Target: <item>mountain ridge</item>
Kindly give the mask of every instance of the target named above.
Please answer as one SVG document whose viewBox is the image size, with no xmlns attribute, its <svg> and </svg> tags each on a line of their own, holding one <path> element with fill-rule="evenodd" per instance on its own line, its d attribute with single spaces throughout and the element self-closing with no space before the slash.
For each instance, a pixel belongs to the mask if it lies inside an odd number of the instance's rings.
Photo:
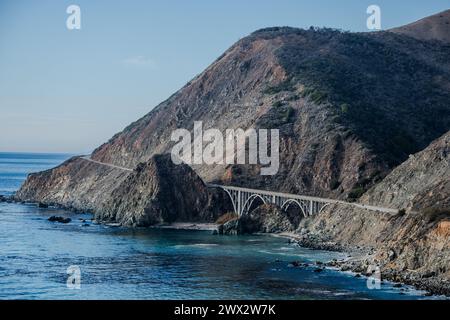
<svg viewBox="0 0 450 320">
<path fill-rule="evenodd" d="M 399 27 L 390 29 L 389 31 L 410 36 L 420 40 L 434 40 L 441 41 L 445 43 L 450 43 L 450 35 L 448 31 L 450 27 L 450 9 L 419 20 L 415 22 Z"/>
<path fill-rule="evenodd" d="M 75 156 L 56 168 L 30 175 L 15 196 L 17 201 L 31 201 L 57 205 L 73 209 L 93 212 L 99 221 L 118 222 L 124 225 L 144 226 L 187 219 L 193 221 L 213 221 L 219 214 L 228 211 L 226 194 L 209 194 L 203 183 L 208 182 L 354 201 L 400 209 L 398 215 L 369 212 L 360 208 L 329 208 L 318 215 L 300 220 L 300 236 L 313 236 L 305 245 L 333 242 L 366 251 L 368 258 L 353 266 L 361 273 L 370 264 L 380 264 L 392 280 L 415 284 L 438 293 L 450 294 L 448 279 L 450 270 L 448 200 L 448 152 L 450 117 L 450 44 L 437 40 L 421 39 L 411 33 L 412 28 L 365 33 L 353 33 L 324 28 L 299 29 L 287 27 L 275 27 L 258 30 L 234 44 L 204 71 L 143 117 L 131 124 L 93 152 L 91 160 L 134 169 L 131 174 Z M 278 129 L 280 133 L 280 169 L 274 176 L 261 176 L 259 165 L 199 165 L 175 167 L 168 154 L 173 146 L 170 137 L 174 129 L 183 128 L 192 131 L 194 121 L 202 121 L 205 129 Z M 433 22 L 433 18 L 420 22 L 419 26 Z M 181 212 L 179 217 L 172 214 L 177 210 Z"/>
<path fill-rule="evenodd" d="M 450 46 L 439 42 L 422 41 L 392 32 L 352 33 L 323 28 L 300 29 L 288 27 L 275 27 L 258 30 L 234 44 L 204 71 L 143 117 L 128 126 L 94 151 L 92 155 L 93 160 L 132 168 L 156 155 L 169 152 L 174 143 L 170 141 L 170 132 L 181 127 L 192 131 L 194 121 L 203 121 L 205 129 L 213 127 L 223 131 L 228 128 L 275 128 L 280 130 L 280 170 L 276 175 L 268 177 L 259 176 L 259 166 L 239 165 L 193 165 L 194 169 L 204 181 L 344 199 L 355 199 L 385 176 L 396 166 L 407 159 L 410 154 L 420 151 L 450 128 L 450 63 L 446 57 L 450 56 Z M 95 189 L 104 190 L 97 183 L 115 184 L 116 176 L 103 170 L 97 171 L 75 160 L 62 165 L 77 168 L 73 173 L 71 168 L 65 168 L 65 192 L 73 195 L 73 202 L 79 203 L 76 198 L 83 198 L 84 207 L 96 208 L 102 195 L 96 194 Z M 65 204 L 59 191 L 54 190 L 47 195 L 48 201 Z M 77 186 L 77 181 L 89 181 L 90 186 Z M 53 190 L 52 183 L 47 183 L 46 189 Z M 93 194 L 86 194 L 84 190 L 92 190 Z"/>
</svg>

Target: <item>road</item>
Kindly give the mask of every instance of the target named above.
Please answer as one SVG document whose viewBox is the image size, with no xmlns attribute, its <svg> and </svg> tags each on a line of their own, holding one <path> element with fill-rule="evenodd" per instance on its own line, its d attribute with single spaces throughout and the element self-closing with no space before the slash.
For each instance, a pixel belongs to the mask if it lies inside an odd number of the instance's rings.
<svg viewBox="0 0 450 320">
<path fill-rule="evenodd" d="M 109 167 L 125 171 L 131 172 L 135 171 L 132 169 L 123 167 L 97 161 L 90 158 L 90 156 L 82 156 L 80 158 L 90 162 Z"/>
<path fill-rule="evenodd" d="M 221 188 L 225 188 L 229 190 L 233 190 L 265 195 L 270 196 L 277 196 L 285 198 L 297 199 L 306 200 L 329 203 L 347 205 L 369 210 L 376 211 L 393 214 L 397 214 L 399 210 L 395 209 L 382 207 L 357 203 L 352 203 L 339 200 L 307 196 L 292 194 L 283 193 L 270 191 L 253 189 L 221 185 L 208 184 L 208 186 L 214 188 L 216 187 Z M 81 156 L 80 158 L 93 163 L 104 166 L 129 172 L 135 171 L 132 169 L 115 165 L 101 162 L 91 159 L 89 155 Z"/>
</svg>

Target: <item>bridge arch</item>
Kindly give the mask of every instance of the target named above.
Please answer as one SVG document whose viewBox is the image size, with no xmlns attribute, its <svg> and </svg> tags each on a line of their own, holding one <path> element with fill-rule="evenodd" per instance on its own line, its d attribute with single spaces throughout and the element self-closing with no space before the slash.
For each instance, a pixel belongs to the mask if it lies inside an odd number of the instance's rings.
<svg viewBox="0 0 450 320">
<path fill-rule="evenodd" d="M 298 204 L 297 205 L 300 209 L 302 214 L 303 214 L 305 218 L 307 217 L 307 213 L 306 213 L 304 208 L 303 207 L 302 203 L 295 199 L 288 199 L 282 204 L 281 209 L 287 211 L 287 210 L 292 203 Z"/>
<path fill-rule="evenodd" d="M 227 193 L 232 203 L 233 208 L 234 212 L 238 214 L 238 211 L 236 205 L 236 201 L 233 196 L 232 191 L 231 193 L 228 189 L 224 188 L 219 188 L 221 189 Z"/>
<path fill-rule="evenodd" d="M 304 217 L 322 212 L 325 208 L 331 204 L 347 205 L 376 212 L 382 212 L 392 214 L 397 214 L 400 210 L 356 203 L 350 203 L 338 200 L 291 194 L 261 190 L 238 187 L 213 184 L 207 184 L 208 187 L 213 188 L 219 188 L 225 191 L 228 195 L 231 201 L 235 213 L 240 215 L 250 208 L 255 198 L 261 199 L 265 204 L 272 203 L 279 206 L 283 209 L 287 209 L 294 202 L 299 208 Z M 87 160 L 94 161 L 89 159 L 85 158 Z M 244 206 L 241 205 L 244 201 Z"/>
<path fill-rule="evenodd" d="M 330 205 L 330 203 L 322 203 L 322 206 L 320 208 L 318 213 L 321 213 L 326 207 Z"/>
<path fill-rule="evenodd" d="M 242 208 L 242 215 L 249 213 L 248 210 L 250 210 L 251 207 L 254 201 L 259 198 L 265 204 L 267 204 L 267 201 L 264 196 L 257 194 L 252 194 L 244 203 L 244 204 Z"/>
</svg>

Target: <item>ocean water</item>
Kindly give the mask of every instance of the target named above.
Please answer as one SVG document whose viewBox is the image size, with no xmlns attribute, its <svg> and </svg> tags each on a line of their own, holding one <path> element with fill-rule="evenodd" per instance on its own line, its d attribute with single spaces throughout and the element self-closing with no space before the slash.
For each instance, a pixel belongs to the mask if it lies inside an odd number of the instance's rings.
<svg viewBox="0 0 450 320">
<path fill-rule="evenodd" d="M 298 268 L 290 267 L 289 263 L 295 260 L 303 262 L 327 261 L 336 258 L 343 258 L 346 254 L 312 250 L 291 246 L 285 239 L 268 236 L 214 236 L 205 231 L 194 231 L 116 228 L 92 223 L 90 214 L 76 214 L 55 208 L 42 209 L 30 204 L 0 203 L 0 299 L 424 299 L 424 294 L 409 287 L 396 288 L 390 283 L 384 281 L 379 289 L 368 289 L 366 278 L 356 278 L 353 274 L 329 270 L 318 273 L 314 271 L 315 267 Z M 28 173 L 47 169 L 57 165 L 70 155 L 0 153 L 0 194 L 9 195 L 18 189 Z M 70 217 L 73 221 L 67 224 L 53 223 L 47 220 L 50 215 L 60 215 Z M 71 281 L 75 275 L 79 281 Z M 79 273 L 66 272 L 78 270 Z"/>
</svg>

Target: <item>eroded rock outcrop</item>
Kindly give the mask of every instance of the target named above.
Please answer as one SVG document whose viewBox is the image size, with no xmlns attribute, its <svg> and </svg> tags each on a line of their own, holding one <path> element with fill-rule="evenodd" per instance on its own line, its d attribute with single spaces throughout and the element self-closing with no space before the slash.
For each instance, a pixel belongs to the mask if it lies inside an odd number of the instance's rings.
<svg viewBox="0 0 450 320">
<path fill-rule="evenodd" d="M 178 221 L 184 222 L 189 221 L 213 222 L 217 218 L 218 208 L 213 206 L 212 201 L 213 197 L 218 195 L 212 194 L 213 190 L 208 189 L 200 177 L 186 164 L 176 165 L 171 161 L 170 154 L 153 156 L 148 162 L 139 164 L 135 170 L 115 188 L 113 192 L 108 196 L 100 207 L 95 210 L 95 219 L 102 221 L 111 221 L 130 226 L 148 226 L 157 224 L 170 223 Z"/>
<path fill-rule="evenodd" d="M 254 210 L 240 218 L 241 226 L 241 233 L 278 233 L 282 232 L 291 231 L 295 229 L 294 225 L 289 219 L 287 215 L 277 206 L 270 204 L 263 204 Z"/>
<path fill-rule="evenodd" d="M 450 190 L 448 186 L 450 174 L 450 131 L 423 151 L 412 156 L 404 163 L 398 167 L 379 184 L 373 188 L 362 198 L 366 204 L 381 203 L 387 206 L 407 208 L 396 215 L 370 211 L 352 207 L 333 206 L 316 216 L 303 220 L 300 225 L 300 230 L 308 230 L 308 233 L 299 234 L 300 243 L 306 245 L 311 243 L 309 239 L 314 238 L 319 246 L 321 242 L 325 243 L 334 242 L 338 247 L 349 249 L 359 248 L 372 253 L 352 265 L 358 269 L 362 266 L 375 265 L 380 266 L 385 277 L 393 280 L 414 284 L 437 293 L 450 294 L 450 208 L 449 204 Z"/>
<path fill-rule="evenodd" d="M 264 233 L 276 233 L 292 231 L 295 229 L 295 223 L 289 219 L 288 215 L 279 208 L 279 207 L 272 204 L 262 204 L 249 213 L 237 218 L 231 219 L 219 226 L 219 234 L 241 234 Z"/>
<path fill-rule="evenodd" d="M 200 221 L 205 222 L 213 222 L 218 214 L 227 211 L 229 202 L 225 200 L 226 195 L 218 189 L 208 189 L 199 176 L 187 164 L 174 165 L 169 154 L 153 156 L 149 161 L 139 164 L 134 171 L 130 172 L 94 163 L 79 157 L 72 158 L 57 168 L 40 173 L 30 175 L 27 181 L 17 193 L 14 199 L 22 201 L 35 202 L 43 206 L 56 205 L 75 210 L 94 212 L 97 220 L 103 222 L 112 222 L 130 226 L 147 226 L 162 223 L 169 223 L 177 221 L 190 222 Z M 92 188 L 101 185 L 100 193 Z M 91 173 L 87 176 L 83 175 L 87 172 Z"/>
</svg>

